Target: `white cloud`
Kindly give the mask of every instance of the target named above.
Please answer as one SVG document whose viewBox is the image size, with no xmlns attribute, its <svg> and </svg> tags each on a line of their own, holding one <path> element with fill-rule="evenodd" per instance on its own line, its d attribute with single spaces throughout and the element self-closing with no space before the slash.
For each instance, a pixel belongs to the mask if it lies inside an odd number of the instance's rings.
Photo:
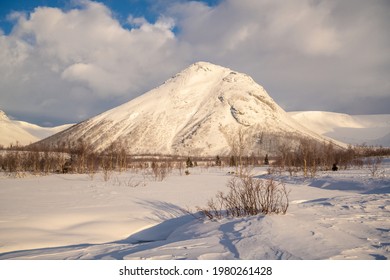
<svg viewBox="0 0 390 280">
<path fill-rule="evenodd" d="M 229 66 L 252 75 L 258 83 L 262 83 L 273 97 L 287 109 L 302 109 L 343 110 L 356 113 L 353 101 L 357 97 L 369 96 L 373 98 L 388 96 L 390 86 L 387 82 L 390 70 L 390 39 L 388 15 L 390 6 L 383 1 L 365 1 L 301 0 L 293 1 L 273 0 L 243 1 L 225 0 L 213 8 L 201 3 L 177 3 L 169 12 L 178 19 L 180 41 L 190 44 L 194 57 L 203 59 Z M 374 102 L 371 108 L 368 103 L 366 112 L 375 112 Z"/>
<path fill-rule="evenodd" d="M 63 71 L 61 77 L 71 82 L 75 81 L 76 82 L 86 83 L 86 85 L 98 93 L 105 92 L 105 93 L 109 92 L 112 93 L 125 92 L 128 88 L 126 80 L 121 79 L 120 75 L 115 73 L 111 73 L 101 68 L 96 65 L 83 63 L 75 63 L 70 66 Z"/>
<path fill-rule="evenodd" d="M 312 55 L 332 54 L 340 48 L 340 41 L 337 32 L 327 20 L 331 8 L 324 4 L 318 5 L 313 5 L 307 0 L 292 1 L 283 1 L 279 0 L 267 1 L 255 1 L 245 0 L 241 1 L 227 0 L 212 8 L 198 2 L 184 3 L 179 3 L 173 6 L 171 13 L 178 18 L 181 31 L 180 35 L 182 39 L 198 46 L 207 46 L 214 49 L 226 49 L 233 51 L 245 46 L 249 43 L 258 43 L 261 50 L 290 50 Z"/>
<path fill-rule="evenodd" d="M 149 58 L 154 56 L 154 52 L 162 52 L 174 38 L 171 31 L 172 25 L 167 19 L 158 20 L 154 25 L 144 21 L 137 29 L 129 30 L 123 28 L 111 15 L 110 11 L 101 4 L 86 1 L 86 6 L 80 10 L 76 9 L 66 12 L 53 8 L 37 8 L 29 19 L 21 18 L 14 35 L 20 38 L 34 37 L 34 48 L 45 62 L 52 65 L 53 69 L 63 70 L 61 77 L 69 81 L 85 82 L 86 85 L 101 95 L 118 94 L 123 94 L 127 91 L 137 89 L 142 84 L 136 79 L 138 71 L 154 64 L 152 61 L 148 62 Z"/>
<path fill-rule="evenodd" d="M 177 43 L 172 30 L 174 23 L 169 17 L 162 17 L 155 22 L 137 21 L 139 25 L 130 30 L 122 27 L 105 6 L 99 3 L 85 1 L 80 9 L 72 9 L 66 12 L 56 8 L 41 7 L 34 10 L 29 16 L 15 13 L 12 18 L 17 22 L 11 34 L 0 36 L 0 67 L 5 73 L 0 78 L 1 104 L 12 111 L 33 111 L 32 104 L 37 104 L 36 110 L 50 114 L 57 113 L 73 117 L 73 111 L 87 111 L 89 115 L 96 114 L 96 102 L 105 102 L 106 99 L 111 100 L 116 96 L 123 102 L 129 99 L 162 81 L 166 76 L 163 71 L 172 71 L 178 52 L 174 50 Z M 81 87 L 93 102 L 76 104 L 69 92 L 78 92 Z M 22 101 L 26 96 L 32 100 L 29 105 Z M 56 104 L 41 101 L 47 100 L 57 100 Z M 172 65 L 166 65 L 169 60 Z"/>
<path fill-rule="evenodd" d="M 79 7 L 65 11 L 55 8 L 39 7 L 29 14 L 15 13 L 9 16 L 16 23 L 10 35 L 0 34 L 0 78 L 1 106 L 14 114 L 21 111 L 25 114 L 45 114 L 49 117 L 63 118 L 69 121 L 78 121 L 126 101 L 156 86 L 194 61 L 205 60 L 248 73 L 258 82 L 264 85 L 268 92 L 287 109 L 318 109 L 351 111 L 353 104 L 348 108 L 348 101 L 373 97 L 384 103 L 390 91 L 388 80 L 390 65 L 388 22 L 389 5 L 380 0 L 370 1 L 299 0 L 295 1 L 269 0 L 225 0 L 212 7 L 197 1 L 173 1 L 168 7 L 165 1 L 160 4 L 161 16 L 154 22 L 149 22 L 143 17 L 128 16 L 127 21 L 131 28 L 122 26 L 107 7 L 98 2 L 82 1 Z"/>
<path fill-rule="evenodd" d="M 133 15 L 129 15 L 127 19 L 128 23 L 132 25 L 134 27 L 139 27 L 143 25 L 148 23 L 146 19 L 143 17 L 134 17 Z"/>
</svg>

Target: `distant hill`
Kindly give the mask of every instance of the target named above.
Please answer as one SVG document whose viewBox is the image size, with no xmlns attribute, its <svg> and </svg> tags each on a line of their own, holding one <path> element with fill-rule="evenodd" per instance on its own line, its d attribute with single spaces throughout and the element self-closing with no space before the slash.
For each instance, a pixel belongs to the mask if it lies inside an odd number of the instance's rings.
<svg viewBox="0 0 390 280">
<path fill-rule="evenodd" d="M 348 144 L 363 144 L 390 147 L 390 114 L 370 115 L 352 115 L 329 112 L 317 111 L 303 111 L 299 112 L 288 112 L 289 115 L 301 124 L 314 131 L 320 134 Z"/>
<path fill-rule="evenodd" d="M 14 120 L 9 119 L 5 112 L 0 110 L 0 145 L 7 147 L 18 144 L 21 145 L 27 145 L 35 142 L 54 134 L 59 132 L 71 126 L 72 125 L 64 125 L 53 127 L 41 127 L 37 125 L 26 122 Z"/>
</svg>

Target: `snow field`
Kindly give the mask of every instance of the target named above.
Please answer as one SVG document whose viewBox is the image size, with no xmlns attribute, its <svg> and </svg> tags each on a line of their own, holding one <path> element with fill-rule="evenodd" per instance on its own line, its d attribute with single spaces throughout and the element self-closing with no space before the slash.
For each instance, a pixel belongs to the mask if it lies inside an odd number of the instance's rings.
<svg viewBox="0 0 390 280">
<path fill-rule="evenodd" d="M 203 207 L 219 191 L 227 192 L 226 184 L 232 175 L 227 174 L 230 169 L 210 168 L 206 169 L 192 168 L 188 176 L 173 172 L 165 181 L 159 182 L 141 172 L 113 173 L 108 181 L 103 181 L 103 174 L 97 174 L 92 178 L 87 175 L 73 174 L 41 176 L 28 175 L 24 178 L 14 179 L 3 176 L 0 181 L 0 259 L 107 259 L 160 260 L 196 259 L 203 260 L 240 259 L 346 259 L 369 260 L 390 258 L 390 163 L 388 159 L 380 166 L 383 170 L 380 177 L 371 177 L 367 169 L 353 169 L 336 172 L 319 172 L 316 178 L 290 177 L 286 174 L 274 175 L 274 179 L 284 181 L 290 192 L 290 206 L 286 215 L 257 216 L 213 221 L 198 219 L 187 213 L 187 209 L 195 210 L 197 205 Z M 264 166 L 253 170 L 253 175 L 265 179 L 269 177 Z"/>
</svg>

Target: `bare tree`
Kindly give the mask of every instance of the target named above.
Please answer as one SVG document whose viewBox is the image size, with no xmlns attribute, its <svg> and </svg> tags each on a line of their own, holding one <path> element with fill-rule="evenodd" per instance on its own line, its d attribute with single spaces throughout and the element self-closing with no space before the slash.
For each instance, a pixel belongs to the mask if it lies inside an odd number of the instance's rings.
<svg viewBox="0 0 390 280">
<path fill-rule="evenodd" d="M 244 163 L 243 159 L 245 155 L 249 152 L 249 139 L 247 131 L 241 126 L 239 126 L 238 129 L 225 129 L 225 133 L 227 141 L 230 147 L 231 158 L 230 163 L 234 163 L 236 168 L 236 173 L 241 174 L 243 169 Z"/>
<path fill-rule="evenodd" d="M 156 181 L 162 181 L 169 175 L 170 171 L 169 165 L 166 163 L 164 163 L 152 162 L 151 166 L 153 177 Z"/>
<path fill-rule="evenodd" d="M 376 157 L 370 157 L 366 159 L 366 165 L 368 169 L 369 170 L 372 177 L 377 177 L 381 172 L 381 168 L 382 158 L 378 156 Z"/>
</svg>

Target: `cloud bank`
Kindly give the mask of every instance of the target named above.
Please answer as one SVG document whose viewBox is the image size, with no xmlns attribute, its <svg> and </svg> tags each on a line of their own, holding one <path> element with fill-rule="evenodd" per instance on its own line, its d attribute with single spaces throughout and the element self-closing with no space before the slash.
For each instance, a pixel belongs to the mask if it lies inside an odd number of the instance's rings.
<svg viewBox="0 0 390 280">
<path fill-rule="evenodd" d="M 119 21 L 111 10 L 100 2 L 82 1 L 70 9 L 62 10 L 57 8 L 39 7 L 30 13 L 14 12 L 7 17 L 15 23 L 11 34 L 0 34 L 0 108 L 13 114 L 42 121 L 61 122 L 77 122 L 127 101 L 157 86 L 172 75 L 198 60 L 208 61 L 247 73 L 264 86 L 271 96 L 287 110 L 327 110 L 351 113 L 390 113 L 390 46 L 389 23 L 390 5 L 385 1 L 368 1 L 299 0 L 294 2 L 277 0 L 244 1 L 224 0 L 213 6 L 193 1 L 172 1 L 169 6 L 158 1 L 155 7 L 161 15 L 152 22 L 129 14 L 125 23 Z"/>
</svg>

